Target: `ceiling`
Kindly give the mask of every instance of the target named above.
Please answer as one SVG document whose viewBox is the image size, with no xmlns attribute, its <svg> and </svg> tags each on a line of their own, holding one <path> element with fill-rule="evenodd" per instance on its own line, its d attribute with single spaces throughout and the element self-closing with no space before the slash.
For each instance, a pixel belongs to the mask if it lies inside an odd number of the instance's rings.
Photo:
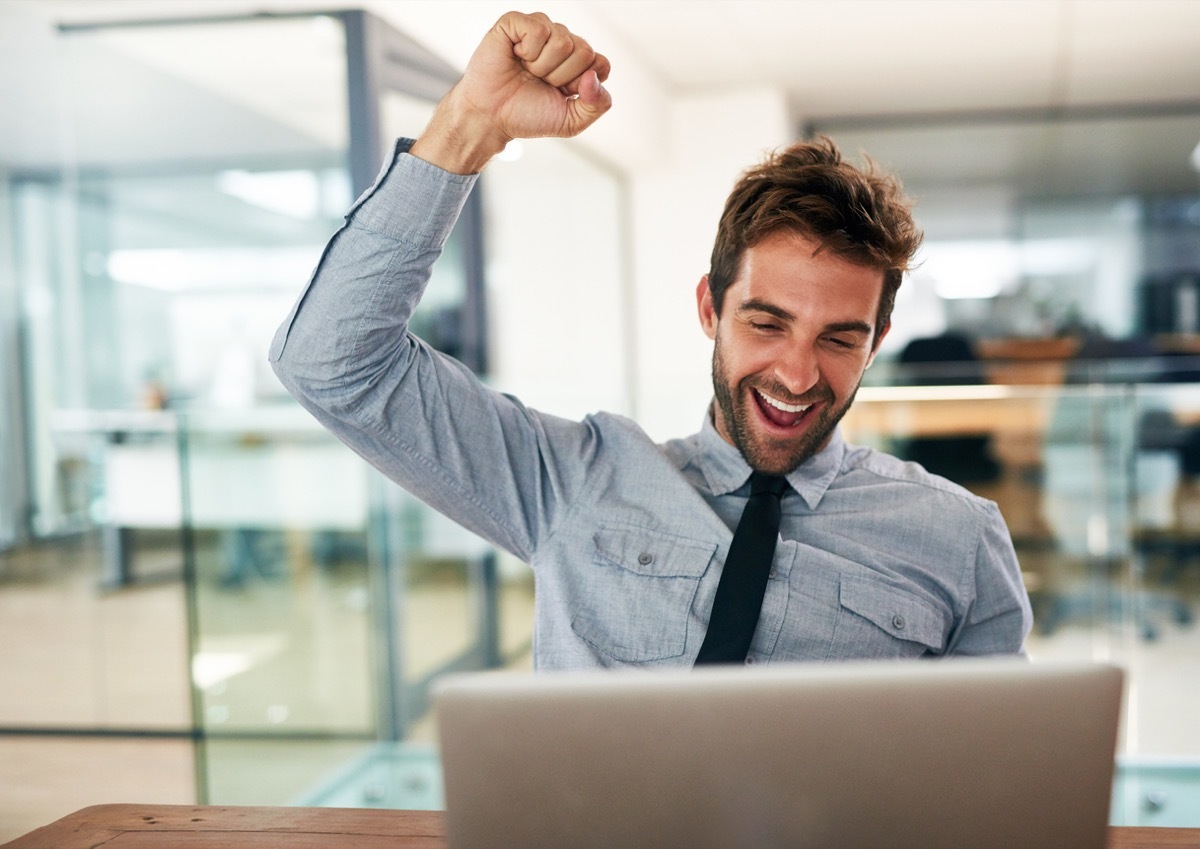
<svg viewBox="0 0 1200 849">
<path fill-rule="evenodd" d="M 1054 107 L 1120 103 L 1157 103 L 1200 99 L 1200 4 L 1190 0 L 863 0 L 746 0 L 733 2 L 658 0 L 651 2 L 597 2 L 591 5 L 633 49 L 679 90 L 767 80 L 787 87 L 801 112 L 810 117 Z"/>
<path fill-rule="evenodd" d="M 666 87 L 676 92 L 767 81 L 786 88 L 807 116 L 856 115 L 1200 102 L 1200 4 L 1193 0 L 557 0 L 540 4 L 614 56 L 617 75 L 625 57 L 649 66 Z M 221 13 L 348 6 L 368 7 L 461 65 L 486 28 L 509 4 L 466 0 L 364 0 L 359 3 L 262 0 L 18 0 L 61 21 L 155 18 Z M 591 35 L 584 22 L 601 25 L 605 32 Z"/>
<path fill-rule="evenodd" d="M 855 139 L 911 180 L 1013 180 L 1032 190 L 1060 185 L 1067 190 L 1199 191 L 1200 182 L 1187 157 L 1200 141 L 1200 0 L 557 0 L 547 0 L 541 7 L 585 35 L 614 60 L 613 93 L 620 91 L 622 68 L 635 67 L 670 96 L 744 85 L 768 85 L 786 91 L 801 124 Z M 509 4 L 487 0 L 364 0 L 358 3 L 260 0 L 11 0 L 0 4 L 0 19 L 15 13 L 60 22 L 87 22 L 355 6 L 369 8 L 461 68 L 483 31 Z M 26 41 L 2 46 L 0 93 L 17 106 L 0 119 L 0 149 L 16 116 L 40 118 L 34 96 L 39 74 L 27 72 L 40 53 Z"/>
</svg>

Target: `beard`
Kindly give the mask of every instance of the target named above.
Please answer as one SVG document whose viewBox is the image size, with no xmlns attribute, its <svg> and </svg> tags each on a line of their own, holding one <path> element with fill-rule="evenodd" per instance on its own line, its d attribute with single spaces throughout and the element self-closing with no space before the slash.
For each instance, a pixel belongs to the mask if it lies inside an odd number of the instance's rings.
<svg viewBox="0 0 1200 849">
<path fill-rule="evenodd" d="M 715 399 L 726 431 L 723 435 L 731 441 L 752 468 L 763 473 L 782 476 L 791 472 L 823 448 L 854 400 L 858 387 L 856 383 L 848 398 L 839 404 L 832 389 L 823 382 L 806 394 L 801 403 L 822 403 L 814 419 L 798 427 L 794 437 L 769 436 L 757 431 L 756 419 L 761 414 L 750 406 L 758 404 L 751 395 L 754 387 L 778 399 L 792 399 L 791 393 L 777 383 L 752 376 L 744 378 L 735 387 L 728 376 L 718 336 L 714 349 L 712 370 Z"/>
</svg>

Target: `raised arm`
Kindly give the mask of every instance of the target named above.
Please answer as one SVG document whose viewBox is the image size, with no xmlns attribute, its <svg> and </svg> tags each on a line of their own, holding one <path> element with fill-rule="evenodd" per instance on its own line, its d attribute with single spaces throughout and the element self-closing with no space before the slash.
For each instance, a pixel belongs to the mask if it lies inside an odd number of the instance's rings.
<svg viewBox="0 0 1200 849">
<path fill-rule="evenodd" d="M 480 168 L 513 137 L 570 136 L 583 130 L 608 109 L 611 100 L 601 85 L 610 65 L 581 39 L 541 15 L 508 14 L 495 25 L 481 43 L 461 81 L 444 97 L 423 136 L 412 148 L 400 142 L 374 186 L 352 207 L 342 228 L 330 240 L 310 282 L 273 340 L 270 357 L 280 381 L 320 422 L 380 470 L 420 498 L 482 536 L 528 560 L 585 483 L 588 458 L 596 445 L 588 425 L 563 421 L 528 410 L 518 401 L 487 389 L 467 368 L 434 350 L 407 331 L 409 321 Z"/>
<path fill-rule="evenodd" d="M 429 125 L 410 151 L 413 155 L 455 174 L 475 174 L 513 138 L 570 137 L 579 134 L 609 109 L 612 100 L 602 84 L 611 69 L 607 58 L 593 50 L 587 41 L 540 13 L 528 15 L 512 12 L 503 16 L 489 31 L 469 61 L 463 77 L 440 102 Z"/>
</svg>

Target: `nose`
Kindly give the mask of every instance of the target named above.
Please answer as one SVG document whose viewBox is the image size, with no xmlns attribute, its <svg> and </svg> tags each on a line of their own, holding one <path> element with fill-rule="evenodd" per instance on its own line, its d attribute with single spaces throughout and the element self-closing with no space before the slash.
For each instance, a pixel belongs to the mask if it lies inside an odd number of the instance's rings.
<svg viewBox="0 0 1200 849">
<path fill-rule="evenodd" d="M 812 350 L 803 345 L 789 345 L 781 354 L 775 365 L 774 371 L 776 377 L 793 396 L 801 396 L 817 385 L 820 379 L 817 358 Z"/>
</svg>

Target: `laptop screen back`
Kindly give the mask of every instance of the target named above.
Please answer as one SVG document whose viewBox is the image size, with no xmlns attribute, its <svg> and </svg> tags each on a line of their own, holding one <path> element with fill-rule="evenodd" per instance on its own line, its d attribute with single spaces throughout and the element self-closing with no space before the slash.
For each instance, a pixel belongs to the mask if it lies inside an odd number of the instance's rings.
<svg viewBox="0 0 1200 849">
<path fill-rule="evenodd" d="M 447 808 L 447 834 L 451 849 L 572 849 L 624 847 L 879 849 L 1034 849 L 1102 849 L 1105 843 L 1122 687 L 1121 670 L 1097 665 L 1040 665 L 1009 659 L 705 669 L 687 672 L 544 674 L 487 673 L 449 678 L 439 687 L 436 704 Z"/>
</svg>

